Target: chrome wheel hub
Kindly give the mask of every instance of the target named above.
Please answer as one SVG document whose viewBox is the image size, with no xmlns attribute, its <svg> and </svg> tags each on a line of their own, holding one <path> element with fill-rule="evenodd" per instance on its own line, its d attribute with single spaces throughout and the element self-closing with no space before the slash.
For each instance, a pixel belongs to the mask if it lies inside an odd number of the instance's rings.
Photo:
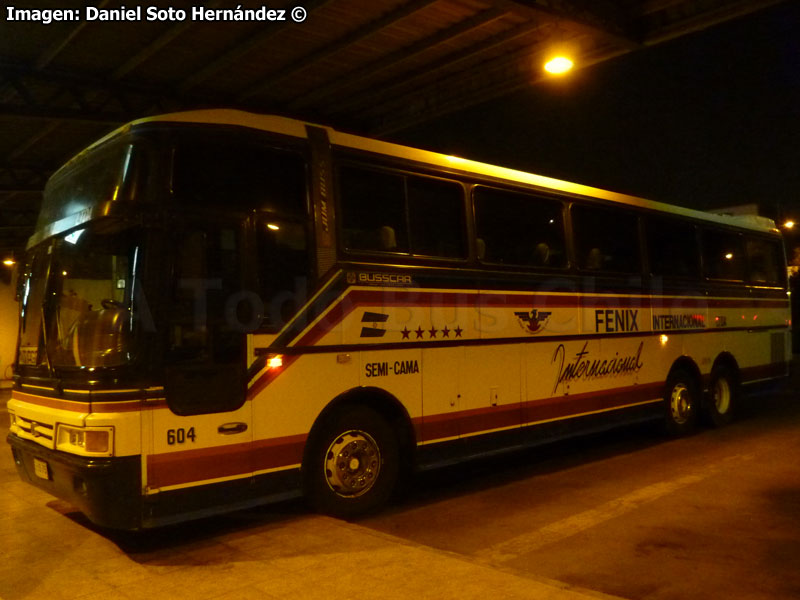
<svg viewBox="0 0 800 600">
<path fill-rule="evenodd" d="M 673 387 L 670 398 L 670 409 L 672 418 L 674 422 L 680 425 L 684 424 L 690 419 L 694 409 L 690 391 L 686 385 L 682 383 L 678 383 Z"/>
<path fill-rule="evenodd" d="M 330 489 L 342 497 L 357 497 L 366 493 L 374 486 L 380 471 L 381 461 L 380 450 L 376 442 L 370 435 L 362 431 L 352 430 L 344 433 L 336 438 L 330 445 L 326 454 L 324 466 L 326 480 Z"/>
</svg>

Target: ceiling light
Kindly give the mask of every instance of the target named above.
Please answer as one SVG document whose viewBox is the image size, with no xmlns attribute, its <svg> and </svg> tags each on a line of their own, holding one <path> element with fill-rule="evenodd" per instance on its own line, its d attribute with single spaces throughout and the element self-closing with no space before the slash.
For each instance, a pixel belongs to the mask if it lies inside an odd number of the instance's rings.
<svg viewBox="0 0 800 600">
<path fill-rule="evenodd" d="M 544 68 L 548 73 L 555 75 L 561 75 L 570 71 L 574 65 L 573 61 L 564 56 L 556 56 L 545 63 Z"/>
</svg>

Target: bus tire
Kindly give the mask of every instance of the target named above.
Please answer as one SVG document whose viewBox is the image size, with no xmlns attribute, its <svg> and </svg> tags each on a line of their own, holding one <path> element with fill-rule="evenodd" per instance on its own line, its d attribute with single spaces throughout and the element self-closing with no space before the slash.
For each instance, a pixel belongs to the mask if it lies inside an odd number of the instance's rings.
<svg viewBox="0 0 800 600">
<path fill-rule="evenodd" d="M 364 406 L 352 406 L 331 414 L 311 438 L 303 463 L 304 487 L 308 501 L 318 512 L 345 519 L 357 517 L 375 510 L 388 501 L 396 485 L 399 471 L 399 444 L 395 432 L 379 414 Z"/>
<path fill-rule="evenodd" d="M 682 436 L 687 435 L 695 429 L 697 424 L 700 401 L 700 390 L 695 377 L 681 369 L 676 369 L 671 373 L 666 382 L 664 402 L 665 408 L 665 427 L 668 434 L 674 436 Z"/>
<path fill-rule="evenodd" d="M 738 381 L 734 371 L 725 365 L 720 365 L 712 370 L 708 394 L 703 411 L 705 419 L 709 424 L 715 427 L 720 427 L 730 423 L 734 418 L 738 400 L 739 390 Z"/>
</svg>

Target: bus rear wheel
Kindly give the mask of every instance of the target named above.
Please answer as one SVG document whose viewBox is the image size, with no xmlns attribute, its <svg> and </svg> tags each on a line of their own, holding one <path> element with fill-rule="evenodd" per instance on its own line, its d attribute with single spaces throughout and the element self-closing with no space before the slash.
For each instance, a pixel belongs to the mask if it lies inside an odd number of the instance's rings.
<svg viewBox="0 0 800 600">
<path fill-rule="evenodd" d="M 396 434 L 386 421 L 371 409 L 361 406 L 355 406 L 333 413 L 312 437 L 303 464 L 305 490 L 309 501 L 317 511 L 340 518 L 353 518 L 373 511 L 388 501 L 394 489 L 399 474 L 399 448 Z"/>
<path fill-rule="evenodd" d="M 698 415 L 700 394 L 696 379 L 684 370 L 679 369 L 672 372 L 667 380 L 665 388 L 665 422 L 667 433 L 676 436 L 681 436 L 689 434 L 696 428 Z"/>
<path fill-rule="evenodd" d="M 731 422 L 734 416 L 739 394 L 738 383 L 734 371 L 724 365 L 715 368 L 712 372 L 708 395 L 704 408 L 704 414 L 705 420 L 714 427 L 721 427 Z"/>
</svg>

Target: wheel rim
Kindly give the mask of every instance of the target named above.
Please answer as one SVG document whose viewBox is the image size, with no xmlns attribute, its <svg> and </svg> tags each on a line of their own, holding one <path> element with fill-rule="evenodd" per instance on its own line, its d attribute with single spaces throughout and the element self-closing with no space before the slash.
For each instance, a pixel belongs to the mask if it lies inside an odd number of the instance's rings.
<svg viewBox="0 0 800 600">
<path fill-rule="evenodd" d="M 729 411 L 731 403 L 731 389 L 727 379 L 720 377 L 715 384 L 713 394 L 713 398 L 716 411 L 720 414 L 725 414 Z"/>
<path fill-rule="evenodd" d="M 342 497 L 357 497 L 366 493 L 375 485 L 380 471 L 381 461 L 380 448 L 373 438 L 366 432 L 351 429 L 336 438 L 330 445 L 326 453 L 324 466 L 326 481 L 331 490 Z"/>
<path fill-rule="evenodd" d="M 672 418 L 674 422 L 680 425 L 687 423 L 690 419 L 694 410 L 692 398 L 690 391 L 687 385 L 683 383 L 678 383 L 673 387 L 670 398 L 670 409 Z"/>
</svg>

